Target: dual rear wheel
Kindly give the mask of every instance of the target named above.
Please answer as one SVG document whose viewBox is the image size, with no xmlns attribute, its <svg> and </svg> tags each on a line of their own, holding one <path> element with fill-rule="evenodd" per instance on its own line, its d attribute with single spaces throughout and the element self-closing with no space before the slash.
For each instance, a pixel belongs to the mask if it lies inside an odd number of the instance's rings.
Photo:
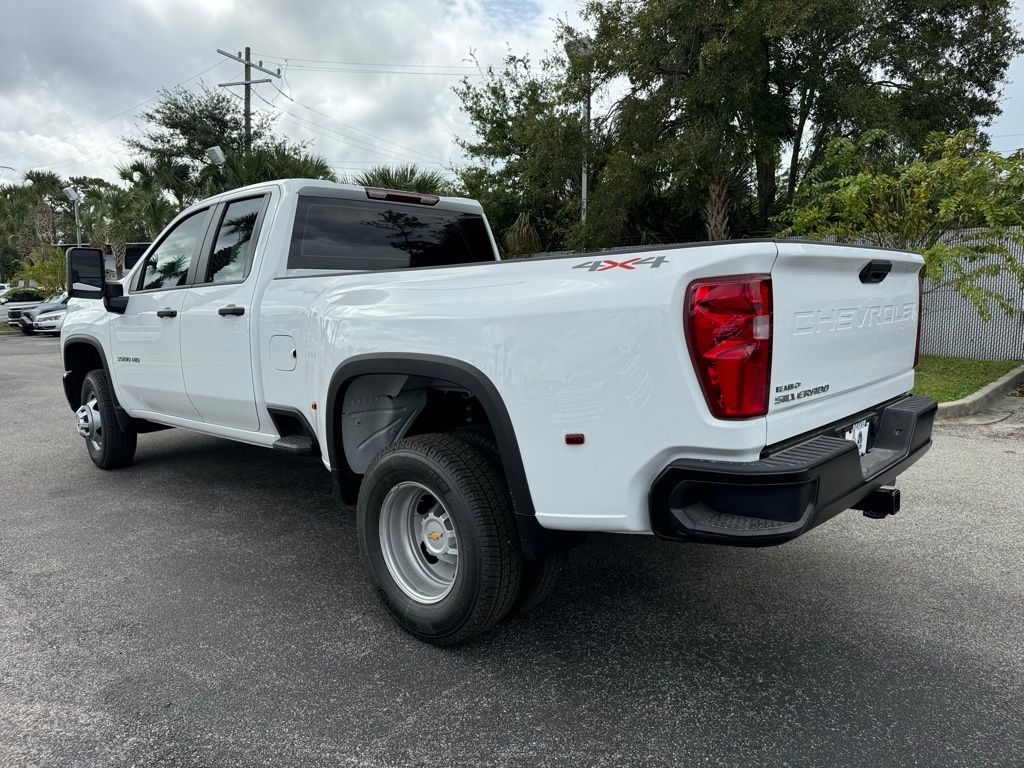
<svg viewBox="0 0 1024 768">
<path fill-rule="evenodd" d="M 375 590 L 396 621 L 405 629 L 422 640 L 441 645 L 458 645 L 490 629 L 510 613 L 531 608 L 550 595 L 565 562 L 565 552 L 538 563 L 526 560 L 520 546 L 509 492 L 497 456 L 484 441 L 455 432 L 444 434 L 425 434 L 397 441 L 371 463 L 361 485 L 358 506 L 358 534 Z"/>
</svg>

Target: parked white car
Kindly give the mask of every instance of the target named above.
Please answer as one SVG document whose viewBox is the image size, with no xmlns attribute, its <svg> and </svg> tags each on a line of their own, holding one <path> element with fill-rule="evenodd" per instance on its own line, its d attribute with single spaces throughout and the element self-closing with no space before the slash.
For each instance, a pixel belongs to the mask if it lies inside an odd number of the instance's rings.
<svg viewBox="0 0 1024 768">
<path fill-rule="evenodd" d="M 66 308 L 50 310 L 36 314 L 32 317 L 32 326 L 35 333 L 59 335 L 66 316 Z"/>
<path fill-rule="evenodd" d="M 850 507 L 880 518 L 899 509 L 899 493 L 888 486 L 930 447 L 935 400 L 912 395 L 919 325 L 921 257 L 911 253 L 818 243 L 760 240 L 501 261 L 481 206 L 476 201 L 291 179 L 239 189 L 193 205 L 171 223 L 120 286 L 105 283 L 100 251 L 69 250 L 72 298 L 62 332 L 65 392 L 90 456 L 98 467 L 112 469 L 132 463 L 139 433 L 172 425 L 323 461 L 344 499 L 358 501 L 357 532 L 376 591 L 401 626 L 423 640 L 450 645 L 485 631 L 511 612 L 536 605 L 551 591 L 568 550 L 588 531 L 653 534 L 677 541 L 760 547 L 789 541 Z"/>
</svg>

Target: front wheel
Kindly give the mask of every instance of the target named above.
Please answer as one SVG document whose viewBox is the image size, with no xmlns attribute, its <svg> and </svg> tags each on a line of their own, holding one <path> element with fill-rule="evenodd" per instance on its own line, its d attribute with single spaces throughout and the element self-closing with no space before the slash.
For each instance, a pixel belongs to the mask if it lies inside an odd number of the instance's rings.
<svg viewBox="0 0 1024 768">
<path fill-rule="evenodd" d="M 430 434 L 400 440 L 381 453 L 368 468 L 359 493 L 357 524 L 360 542 L 377 593 L 399 625 L 418 638 L 439 645 L 453 645 L 467 641 L 493 627 L 509 612 L 520 590 L 524 560 L 516 534 L 511 501 L 498 471 L 487 458 L 465 443 L 448 435 Z"/>
<path fill-rule="evenodd" d="M 22 333 L 26 335 L 34 335 L 35 331 L 34 328 L 22 325 L 21 328 Z"/>
<path fill-rule="evenodd" d="M 101 368 L 88 373 L 83 382 L 81 394 L 81 406 L 76 413 L 79 434 L 85 439 L 90 458 L 100 469 L 115 469 L 132 464 L 137 443 L 137 435 L 134 429 L 126 430 L 122 428 L 116 417 L 114 400 L 107 377 Z"/>
</svg>

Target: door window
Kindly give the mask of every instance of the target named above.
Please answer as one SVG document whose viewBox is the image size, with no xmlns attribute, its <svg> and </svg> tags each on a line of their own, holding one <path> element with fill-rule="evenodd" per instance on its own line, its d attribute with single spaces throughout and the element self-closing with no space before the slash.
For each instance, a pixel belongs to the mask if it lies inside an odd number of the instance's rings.
<svg viewBox="0 0 1024 768">
<path fill-rule="evenodd" d="M 220 223 L 212 253 L 209 259 L 205 277 L 201 282 L 210 283 L 240 282 L 245 279 L 252 265 L 255 245 L 254 234 L 258 217 L 264 201 L 264 197 L 260 197 L 234 201 L 228 204 Z"/>
<path fill-rule="evenodd" d="M 147 258 L 142 268 L 142 277 L 138 286 L 138 290 L 155 290 L 185 286 L 189 268 L 198 244 L 204 236 L 208 219 L 208 209 L 191 215 L 175 226 L 157 247 Z"/>
</svg>

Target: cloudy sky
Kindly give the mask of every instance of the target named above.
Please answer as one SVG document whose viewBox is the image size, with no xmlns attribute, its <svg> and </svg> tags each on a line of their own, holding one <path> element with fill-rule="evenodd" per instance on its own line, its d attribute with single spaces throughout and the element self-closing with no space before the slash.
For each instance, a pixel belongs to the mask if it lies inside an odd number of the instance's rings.
<svg viewBox="0 0 1024 768">
<path fill-rule="evenodd" d="M 255 87 L 254 108 L 278 116 L 277 130 L 295 140 L 306 140 L 343 175 L 377 163 L 416 162 L 441 169 L 461 159 L 453 137 L 471 135 L 451 88 L 464 73 L 472 75 L 471 54 L 485 65 L 498 63 L 507 50 L 541 55 L 551 45 L 556 18 L 578 21 L 577 0 L 259 0 L 48 0 L 41 2 L 0 0 L 0 50 L 4 52 L 5 72 L 0 84 L 0 163 L 21 171 L 42 167 L 64 175 L 112 176 L 114 165 L 127 159 L 120 138 L 138 132 L 137 114 L 152 103 L 159 88 L 211 86 L 242 78 L 241 65 L 217 54 L 216 48 L 235 53 L 246 45 L 271 69 L 283 67 L 285 78 Z M 994 148 L 1005 151 L 1024 145 L 1024 60 L 1017 60 L 1011 70 L 1003 113 L 991 130 Z M 0 182 L 16 179 L 17 173 L 0 167 Z M 1014 16 L 1024 26 L 1024 11 L 1018 2 Z"/>
</svg>

